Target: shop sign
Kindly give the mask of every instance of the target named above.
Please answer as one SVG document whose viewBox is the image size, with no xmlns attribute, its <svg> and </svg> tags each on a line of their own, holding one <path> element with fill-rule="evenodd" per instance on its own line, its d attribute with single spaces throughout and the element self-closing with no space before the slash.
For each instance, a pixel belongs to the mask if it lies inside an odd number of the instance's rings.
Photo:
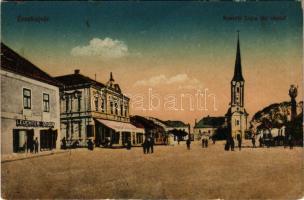
<svg viewBox="0 0 304 200">
<path fill-rule="evenodd" d="M 56 123 L 52 122 L 36 121 L 32 120 L 25 120 L 17 119 L 16 122 L 16 126 L 29 127 L 39 127 L 48 128 L 52 128 L 56 125 L 54 124 Z"/>
</svg>

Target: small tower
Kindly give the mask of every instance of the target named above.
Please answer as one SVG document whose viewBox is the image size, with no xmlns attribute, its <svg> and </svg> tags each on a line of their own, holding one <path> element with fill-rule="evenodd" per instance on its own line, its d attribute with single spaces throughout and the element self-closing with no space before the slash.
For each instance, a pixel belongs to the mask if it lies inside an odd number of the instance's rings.
<svg viewBox="0 0 304 200">
<path fill-rule="evenodd" d="M 110 72 L 110 78 L 107 84 L 108 86 L 113 87 L 114 85 L 115 80 L 114 80 L 112 72 Z"/>
<path fill-rule="evenodd" d="M 242 74 L 241 56 L 240 45 L 239 36 L 239 32 L 238 30 L 237 41 L 237 47 L 235 65 L 234 71 L 234 75 L 231 81 L 231 98 L 230 107 L 226 115 L 228 119 L 226 120 L 228 121 L 231 132 L 232 137 L 237 137 L 238 133 L 243 139 L 245 135 L 245 131 L 247 128 L 247 117 L 248 115 L 244 107 L 244 87 L 245 81 Z"/>
</svg>

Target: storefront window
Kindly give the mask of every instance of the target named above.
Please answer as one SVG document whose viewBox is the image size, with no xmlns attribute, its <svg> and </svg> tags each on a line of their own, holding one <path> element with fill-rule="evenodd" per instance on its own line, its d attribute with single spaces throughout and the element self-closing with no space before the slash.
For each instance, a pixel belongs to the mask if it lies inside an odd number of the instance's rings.
<svg viewBox="0 0 304 200">
<path fill-rule="evenodd" d="M 31 109 L 31 90 L 24 88 L 23 91 L 23 101 L 24 109 Z"/>
</svg>

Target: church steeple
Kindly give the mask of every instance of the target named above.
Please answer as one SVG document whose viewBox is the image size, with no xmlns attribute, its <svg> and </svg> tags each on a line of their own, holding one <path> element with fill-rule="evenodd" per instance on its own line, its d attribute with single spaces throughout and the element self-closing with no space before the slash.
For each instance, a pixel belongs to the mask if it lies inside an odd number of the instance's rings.
<svg viewBox="0 0 304 200">
<path fill-rule="evenodd" d="M 241 57 L 240 48 L 239 35 L 239 31 L 238 30 L 237 46 L 236 58 L 235 63 L 234 75 L 232 81 L 244 81 L 244 79 L 242 75 Z"/>
</svg>

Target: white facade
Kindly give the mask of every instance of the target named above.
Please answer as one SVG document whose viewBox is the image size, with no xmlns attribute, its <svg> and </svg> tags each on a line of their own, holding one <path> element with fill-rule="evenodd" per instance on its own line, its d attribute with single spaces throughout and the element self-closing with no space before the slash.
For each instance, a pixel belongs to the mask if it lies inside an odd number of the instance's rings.
<svg viewBox="0 0 304 200">
<path fill-rule="evenodd" d="M 60 121 L 59 98 L 59 88 L 55 86 L 30 78 L 4 70 L 0 70 L 1 74 L 1 149 L 2 155 L 10 154 L 25 151 L 24 145 L 33 139 L 37 138 L 39 142 L 39 148 L 45 150 L 55 148 L 60 148 Z M 24 101 L 25 90 L 30 96 Z M 42 100 L 46 96 L 46 101 Z M 27 109 L 25 104 L 29 105 Z M 52 141 L 48 140 L 53 137 Z"/>
<path fill-rule="evenodd" d="M 195 138 L 193 139 L 198 140 L 199 140 L 203 137 L 201 136 L 206 136 L 210 137 L 213 136 L 218 128 L 216 127 L 202 127 L 200 128 L 194 128 L 193 130 L 194 136 Z"/>
</svg>

